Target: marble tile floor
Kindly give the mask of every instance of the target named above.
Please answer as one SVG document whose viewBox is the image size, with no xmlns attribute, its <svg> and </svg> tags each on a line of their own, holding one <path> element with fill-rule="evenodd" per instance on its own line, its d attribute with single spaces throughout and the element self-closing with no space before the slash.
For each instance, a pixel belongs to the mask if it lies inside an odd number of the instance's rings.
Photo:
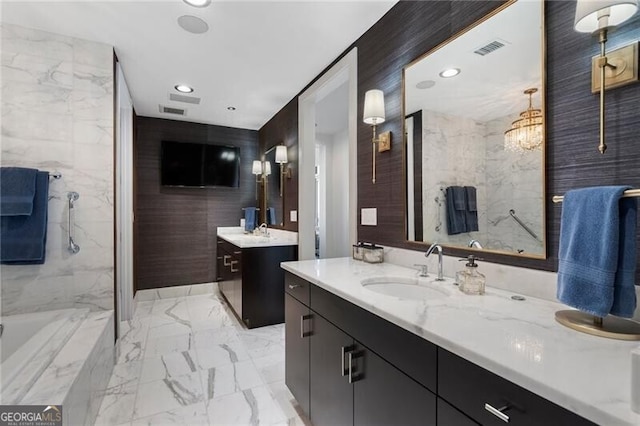
<svg viewBox="0 0 640 426">
<path fill-rule="evenodd" d="M 299 414 L 299 407 L 284 383 L 284 324 L 248 330 L 239 323 L 220 294 L 207 294 L 144 302 L 139 302 L 134 317 L 121 337 L 120 352 L 95 425 L 106 425 L 309 425 L 309 421 Z"/>
</svg>

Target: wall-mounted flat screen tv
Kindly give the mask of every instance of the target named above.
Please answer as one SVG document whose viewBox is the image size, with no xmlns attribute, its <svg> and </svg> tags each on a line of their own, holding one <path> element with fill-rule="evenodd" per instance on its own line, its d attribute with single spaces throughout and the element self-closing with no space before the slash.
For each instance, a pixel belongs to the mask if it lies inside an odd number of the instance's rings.
<svg viewBox="0 0 640 426">
<path fill-rule="evenodd" d="M 161 159 L 161 185 L 166 186 L 195 187 L 239 187 L 240 177 L 240 148 L 229 146 L 163 141 Z"/>
</svg>

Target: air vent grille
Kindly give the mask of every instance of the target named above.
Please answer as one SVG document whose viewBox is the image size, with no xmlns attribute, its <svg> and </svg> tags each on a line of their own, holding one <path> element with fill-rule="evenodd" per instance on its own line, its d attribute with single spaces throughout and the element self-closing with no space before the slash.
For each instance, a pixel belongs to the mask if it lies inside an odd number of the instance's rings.
<svg viewBox="0 0 640 426">
<path fill-rule="evenodd" d="M 473 52 L 479 55 L 484 56 L 497 50 L 505 46 L 503 42 L 496 40 L 493 41 L 481 47 L 478 48 Z"/>
<path fill-rule="evenodd" d="M 173 101 L 180 102 L 197 105 L 200 104 L 201 98 L 198 97 L 188 96 L 177 94 L 170 93 L 169 96 L 169 100 Z"/>
<path fill-rule="evenodd" d="M 162 113 L 177 115 L 184 116 L 186 115 L 186 110 L 184 109 L 170 107 L 162 105 L 159 105 L 159 111 Z"/>
</svg>

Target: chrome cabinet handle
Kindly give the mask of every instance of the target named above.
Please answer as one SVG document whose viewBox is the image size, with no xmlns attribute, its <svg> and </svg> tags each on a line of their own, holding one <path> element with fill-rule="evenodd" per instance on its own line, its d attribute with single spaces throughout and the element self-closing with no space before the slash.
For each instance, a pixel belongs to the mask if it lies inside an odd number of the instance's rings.
<svg viewBox="0 0 640 426">
<path fill-rule="evenodd" d="M 506 405 L 498 409 L 487 403 L 486 402 L 484 408 L 489 412 L 501 420 L 507 423 L 508 423 L 510 419 L 509 416 L 504 413 L 504 411 L 508 410 L 510 407 L 511 409 L 510 405 Z"/>
<path fill-rule="evenodd" d="M 238 261 L 231 261 L 230 264 L 231 268 L 231 272 L 239 272 L 239 269 L 234 269 L 234 264 L 236 264 L 240 262 Z"/>
<path fill-rule="evenodd" d="M 304 328 L 304 321 L 306 320 L 310 320 L 312 317 L 312 315 L 302 315 L 300 321 L 300 337 L 303 338 L 304 338 L 311 335 L 311 332 L 305 333 Z"/>
<path fill-rule="evenodd" d="M 342 346 L 341 349 L 341 376 L 346 376 L 348 371 L 345 367 L 345 356 L 348 352 L 349 356 L 351 356 L 351 352 L 354 350 L 354 346 Z"/>
<path fill-rule="evenodd" d="M 223 255 L 223 262 L 224 266 L 230 266 L 230 263 L 228 262 L 231 257 L 230 255 Z"/>
<path fill-rule="evenodd" d="M 292 290 L 296 288 L 301 287 L 301 285 L 299 284 L 292 285 L 290 284 L 288 285 L 289 289 L 291 289 Z"/>
</svg>

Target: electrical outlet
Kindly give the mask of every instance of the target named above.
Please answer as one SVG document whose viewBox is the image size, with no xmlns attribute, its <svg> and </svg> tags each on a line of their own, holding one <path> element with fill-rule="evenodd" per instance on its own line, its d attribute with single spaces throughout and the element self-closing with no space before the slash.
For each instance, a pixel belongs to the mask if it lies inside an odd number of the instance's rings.
<svg viewBox="0 0 640 426">
<path fill-rule="evenodd" d="M 368 226 L 377 226 L 377 208 L 362 208 L 361 211 L 361 225 Z"/>
<path fill-rule="evenodd" d="M 290 213 L 290 221 L 293 222 L 297 222 L 297 210 L 291 210 Z"/>
</svg>

